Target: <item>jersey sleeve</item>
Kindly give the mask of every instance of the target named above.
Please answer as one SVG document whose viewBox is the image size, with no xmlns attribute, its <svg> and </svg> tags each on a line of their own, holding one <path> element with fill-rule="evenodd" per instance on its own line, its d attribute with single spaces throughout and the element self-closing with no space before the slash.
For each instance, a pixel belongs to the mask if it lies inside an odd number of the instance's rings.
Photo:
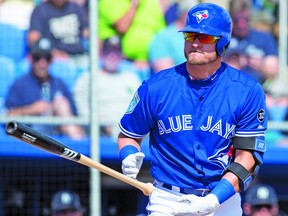
<svg viewBox="0 0 288 216">
<path fill-rule="evenodd" d="M 118 125 L 122 133 L 126 135 L 127 136 L 134 138 L 142 138 L 155 126 L 155 122 L 153 120 L 153 115 L 151 112 L 151 98 L 149 94 L 149 90 L 148 86 L 146 82 L 142 82 L 144 83 L 138 88 L 133 97 L 124 115 L 120 120 Z"/>
<path fill-rule="evenodd" d="M 246 101 L 243 106 L 241 112 L 241 116 L 238 124 L 236 128 L 235 135 L 238 136 L 246 137 L 255 136 L 264 136 L 267 128 L 268 119 L 266 106 L 265 99 L 265 95 L 263 90 L 260 84 L 258 82 L 251 90 L 247 97 L 247 98 L 243 100 Z"/>
</svg>

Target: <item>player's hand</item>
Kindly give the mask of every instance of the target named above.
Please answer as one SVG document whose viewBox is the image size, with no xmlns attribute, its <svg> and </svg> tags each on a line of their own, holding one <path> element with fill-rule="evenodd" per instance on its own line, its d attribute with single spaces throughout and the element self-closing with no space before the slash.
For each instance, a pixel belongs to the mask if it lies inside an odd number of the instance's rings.
<svg viewBox="0 0 288 216">
<path fill-rule="evenodd" d="M 199 197 L 195 195 L 186 195 L 182 196 L 177 200 L 180 202 L 188 202 L 189 204 L 175 210 L 171 213 L 172 215 L 177 216 L 192 216 L 190 215 L 197 216 L 205 216 L 215 212 L 219 207 L 220 206 L 219 202 L 217 198 L 214 194 L 208 194 L 207 196 L 203 197 Z"/>
<path fill-rule="evenodd" d="M 122 171 L 124 175 L 132 178 L 136 179 L 137 176 L 139 172 L 143 162 L 143 158 L 145 157 L 144 153 L 140 152 L 136 152 L 138 153 L 128 155 L 124 160 L 123 158 L 122 165 Z"/>
</svg>

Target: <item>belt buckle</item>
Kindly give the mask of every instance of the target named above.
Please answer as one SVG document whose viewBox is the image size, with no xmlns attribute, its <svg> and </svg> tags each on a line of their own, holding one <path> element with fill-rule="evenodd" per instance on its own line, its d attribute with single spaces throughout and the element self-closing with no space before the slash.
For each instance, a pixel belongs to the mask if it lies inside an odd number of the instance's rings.
<svg viewBox="0 0 288 216">
<path fill-rule="evenodd" d="M 206 192 L 209 192 L 209 190 L 204 189 L 200 189 L 201 192 L 202 190 L 201 195 L 203 197 L 204 197 Z"/>
</svg>

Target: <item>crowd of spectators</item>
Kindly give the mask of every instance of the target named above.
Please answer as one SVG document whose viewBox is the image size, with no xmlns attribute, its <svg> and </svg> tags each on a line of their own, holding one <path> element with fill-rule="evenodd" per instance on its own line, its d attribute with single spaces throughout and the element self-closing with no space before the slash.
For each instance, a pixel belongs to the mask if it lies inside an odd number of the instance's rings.
<svg viewBox="0 0 288 216">
<path fill-rule="evenodd" d="M 177 31 L 184 25 L 185 15 L 190 7 L 206 0 L 183 0 L 179 1 L 169 0 L 98 0 L 98 15 L 99 66 L 100 70 L 99 77 L 106 77 L 102 83 L 108 83 L 99 86 L 99 92 L 103 92 L 103 110 L 108 111 L 107 107 L 112 107 L 116 103 L 114 98 L 124 98 L 117 100 L 114 110 L 123 110 L 120 103 L 127 104 L 125 98 L 132 93 L 120 97 L 120 88 L 129 89 L 131 93 L 140 82 L 163 69 L 181 63 L 185 58 L 181 48 L 184 43 L 183 35 Z M 1 33 L 0 52 L 0 69 L 9 72 L 10 78 L 2 88 L 0 98 L 1 114 L 5 111 L 5 99 L 14 77 L 21 76 L 31 70 L 31 61 L 29 61 L 29 51 L 35 42 L 44 37 L 50 39 L 53 45 L 52 56 L 54 60 L 49 63 L 50 74 L 63 80 L 67 86 L 75 102 L 79 115 L 87 116 L 89 104 L 83 105 L 82 101 L 89 101 L 89 95 L 84 96 L 83 86 L 88 87 L 90 69 L 89 64 L 89 13 L 87 0 L 29 0 L 25 1 L 15 0 L 0 0 L 0 29 Z M 223 3 L 229 10 L 233 20 L 233 36 L 228 50 L 225 56 L 225 61 L 258 79 L 267 93 L 268 105 L 271 109 L 270 120 L 286 120 L 287 104 L 283 102 L 287 96 L 285 88 L 277 88 L 277 93 L 273 89 L 273 84 L 278 75 L 279 68 L 278 47 L 278 1 L 264 0 L 260 1 L 246 0 L 228 0 Z M 121 45 L 121 50 L 114 52 L 116 57 L 107 58 L 109 54 L 104 45 L 107 41 L 115 40 L 116 37 Z M 137 76 L 139 81 L 135 82 L 131 88 L 125 84 L 124 79 L 133 79 L 126 76 Z M 118 54 L 120 63 L 112 69 L 106 68 L 111 66 L 113 61 L 117 58 Z M 114 122 L 119 115 L 114 115 Z M 104 114 L 101 119 L 107 119 Z M 111 89 L 116 89 L 114 94 Z M 279 98 L 283 99 L 278 104 Z M 113 73 L 108 71 L 113 69 Z M 110 124 L 112 118 L 110 114 Z"/>
</svg>

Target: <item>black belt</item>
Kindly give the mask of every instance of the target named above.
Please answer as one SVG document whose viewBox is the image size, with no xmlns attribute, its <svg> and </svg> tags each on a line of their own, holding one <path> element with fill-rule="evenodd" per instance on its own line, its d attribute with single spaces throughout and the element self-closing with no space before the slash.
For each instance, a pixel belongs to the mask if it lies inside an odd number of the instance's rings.
<svg viewBox="0 0 288 216">
<path fill-rule="evenodd" d="M 161 182 L 154 180 L 156 181 L 152 184 L 155 186 L 161 187 L 174 191 L 184 194 L 194 194 L 194 195 L 203 197 L 209 194 L 210 192 L 210 190 L 208 189 L 197 189 L 187 188 L 183 188 L 171 185 L 165 183 L 161 183 Z"/>
</svg>

